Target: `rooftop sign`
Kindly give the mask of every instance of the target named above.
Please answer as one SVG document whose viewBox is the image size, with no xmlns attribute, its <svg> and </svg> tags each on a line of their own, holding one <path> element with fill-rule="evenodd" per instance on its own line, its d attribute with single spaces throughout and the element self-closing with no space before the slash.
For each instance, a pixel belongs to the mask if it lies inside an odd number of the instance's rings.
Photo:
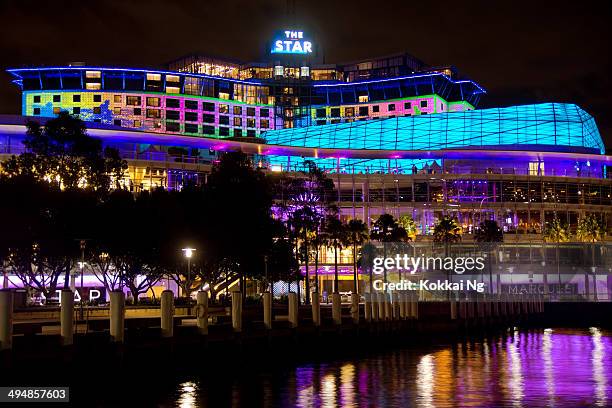
<svg viewBox="0 0 612 408">
<path fill-rule="evenodd" d="M 306 39 L 303 31 L 286 30 L 277 32 L 272 41 L 271 54 L 296 54 L 305 55 L 313 53 L 312 41 Z"/>
</svg>

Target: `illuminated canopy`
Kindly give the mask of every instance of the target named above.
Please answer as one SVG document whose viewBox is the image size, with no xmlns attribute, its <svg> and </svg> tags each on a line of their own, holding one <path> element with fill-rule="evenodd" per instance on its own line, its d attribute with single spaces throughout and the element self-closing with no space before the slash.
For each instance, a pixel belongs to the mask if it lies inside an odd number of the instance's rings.
<svg viewBox="0 0 612 408">
<path fill-rule="evenodd" d="M 400 151 L 417 150 L 433 150 L 467 148 L 485 148 L 489 147 L 499 149 L 541 151 L 584 151 L 604 153 L 604 145 L 593 118 L 578 106 L 572 104 L 554 103 L 529 105 L 415 116 L 406 116 L 376 120 L 358 121 L 300 128 L 282 129 L 265 132 L 263 136 L 269 144 L 303 147 L 359 150 L 363 149 Z"/>
</svg>

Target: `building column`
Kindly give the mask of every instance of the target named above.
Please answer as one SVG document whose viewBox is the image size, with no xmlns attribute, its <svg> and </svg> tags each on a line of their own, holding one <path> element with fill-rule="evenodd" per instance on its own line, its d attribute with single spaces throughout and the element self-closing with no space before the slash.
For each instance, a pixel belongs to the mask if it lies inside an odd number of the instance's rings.
<svg viewBox="0 0 612 408">
<path fill-rule="evenodd" d="M 202 335 L 208 335 L 208 292 L 202 290 L 197 292 L 196 318 L 198 330 Z"/>
<path fill-rule="evenodd" d="M 173 337 L 174 315 L 174 293 L 170 290 L 164 290 L 161 294 L 161 306 L 160 310 L 161 324 L 161 337 Z"/>
<path fill-rule="evenodd" d="M 111 341 L 118 343 L 124 343 L 125 321 L 125 295 L 123 291 L 112 291 L 110 294 L 110 333 Z"/>
<path fill-rule="evenodd" d="M 0 292 L 0 350 L 7 350 L 12 348 L 13 320 L 13 309 L 14 295 L 12 290 L 8 289 L 2 289 Z"/>
<path fill-rule="evenodd" d="M 62 343 L 65 346 L 73 344 L 73 332 L 74 298 L 74 294 L 70 289 L 65 289 L 61 291 L 60 299 L 61 305 L 60 324 L 60 328 Z"/>
</svg>

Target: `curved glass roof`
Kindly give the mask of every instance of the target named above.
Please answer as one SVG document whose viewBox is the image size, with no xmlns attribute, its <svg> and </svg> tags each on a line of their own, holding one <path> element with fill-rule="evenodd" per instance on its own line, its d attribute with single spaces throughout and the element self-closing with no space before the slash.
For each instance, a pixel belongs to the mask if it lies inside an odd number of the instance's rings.
<svg viewBox="0 0 612 408">
<path fill-rule="evenodd" d="M 392 150 L 433 150 L 465 148 L 498 148 L 516 150 L 545 151 L 574 151 L 595 150 L 603 154 L 605 150 L 602 139 L 592 116 L 576 105 L 560 103 L 539 104 L 414 116 L 408 116 L 288 129 L 271 130 L 263 134 L 268 144 L 320 148 Z"/>
</svg>

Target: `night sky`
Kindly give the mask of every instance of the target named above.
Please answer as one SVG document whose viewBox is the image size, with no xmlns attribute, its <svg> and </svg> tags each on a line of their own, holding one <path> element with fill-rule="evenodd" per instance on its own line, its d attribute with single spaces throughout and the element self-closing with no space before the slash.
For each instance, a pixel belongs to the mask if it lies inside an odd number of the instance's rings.
<svg viewBox="0 0 612 408">
<path fill-rule="evenodd" d="M 296 0 L 295 13 L 288 13 L 286 0 L 244 1 L 227 0 L 67 1 L 0 0 L 0 46 L 2 58 L 0 81 L 0 113 L 20 113 L 20 95 L 4 70 L 9 67 L 65 64 L 76 60 L 92 64 L 162 68 L 168 61 L 187 54 L 196 53 L 246 61 L 261 60 L 266 44 L 276 29 L 296 27 L 314 33 L 328 63 L 350 61 L 406 51 L 432 65 L 455 65 L 461 74 L 480 83 L 488 92 L 481 101 L 479 108 L 550 101 L 577 103 L 594 116 L 608 147 L 612 148 L 610 37 L 611 1 L 507 1 L 455 1 L 446 5 L 430 1 L 331 1 Z"/>
</svg>

